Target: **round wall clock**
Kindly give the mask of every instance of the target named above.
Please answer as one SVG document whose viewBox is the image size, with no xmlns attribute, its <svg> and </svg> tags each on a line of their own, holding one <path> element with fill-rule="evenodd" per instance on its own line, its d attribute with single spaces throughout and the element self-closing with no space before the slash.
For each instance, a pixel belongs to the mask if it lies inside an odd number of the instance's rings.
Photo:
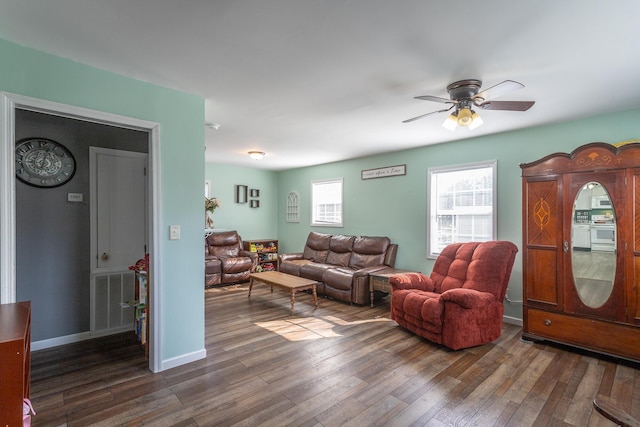
<svg viewBox="0 0 640 427">
<path fill-rule="evenodd" d="M 74 157 L 68 149 L 55 141 L 43 138 L 29 138 L 20 141 L 16 144 L 15 153 L 15 162 L 16 176 L 25 183 L 32 186 L 49 188 L 61 186 L 70 180 L 73 176 L 76 169 L 76 165 Z"/>
</svg>

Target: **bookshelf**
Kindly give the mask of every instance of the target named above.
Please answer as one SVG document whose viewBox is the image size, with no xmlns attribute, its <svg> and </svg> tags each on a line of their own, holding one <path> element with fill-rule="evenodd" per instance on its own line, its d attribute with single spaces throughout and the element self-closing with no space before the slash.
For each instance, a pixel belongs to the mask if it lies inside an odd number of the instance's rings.
<svg viewBox="0 0 640 427">
<path fill-rule="evenodd" d="M 146 358 L 148 359 L 149 355 L 148 339 L 149 333 L 149 325 L 148 318 L 149 314 L 148 310 L 149 300 L 149 284 L 147 271 L 135 271 L 135 297 L 137 301 L 135 308 L 135 332 L 138 340 L 144 348 Z"/>
<path fill-rule="evenodd" d="M 278 244 L 278 240 L 270 239 L 261 239 L 257 240 L 248 240 L 243 242 L 243 249 L 258 254 L 258 265 L 259 269 L 257 271 L 279 271 Z"/>
</svg>

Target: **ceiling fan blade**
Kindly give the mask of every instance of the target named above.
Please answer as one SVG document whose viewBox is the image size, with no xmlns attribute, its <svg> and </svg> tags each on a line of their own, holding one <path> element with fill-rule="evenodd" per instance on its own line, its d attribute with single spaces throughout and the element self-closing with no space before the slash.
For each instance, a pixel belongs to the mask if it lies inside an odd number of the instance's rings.
<svg viewBox="0 0 640 427">
<path fill-rule="evenodd" d="M 449 111 L 454 106 L 450 107 L 450 108 L 432 112 L 428 113 L 415 117 L 405 120 L 401 123 L 408 123 L 425 117 L 430 115 L 440 113 Z"/>
<path fill-rule="evenodd" d="M 524 87 L 521 83 L 510 80 L 506 80 L 480 92 L 473 97 L 474 101 L 479 98 L 480 103 L 486 100 L 497 98 L 505 94 Z"/>
<path fill-rule="evenodd" d="M 517 111 L 526 111 L 534 105 L 536 101 L 489 101 L 479 104 L 475 104 L 479 107 L 486 110 L 494 110 Z"/>
<path fill-rule="evenodd" d="M 418 96 L 413 98 L 416 99 L 444 103 L 451 103 L 453 104 L 457 102 L 450 99 L 439 97 L 427 95 L 423 96 Z"/>
</svg>

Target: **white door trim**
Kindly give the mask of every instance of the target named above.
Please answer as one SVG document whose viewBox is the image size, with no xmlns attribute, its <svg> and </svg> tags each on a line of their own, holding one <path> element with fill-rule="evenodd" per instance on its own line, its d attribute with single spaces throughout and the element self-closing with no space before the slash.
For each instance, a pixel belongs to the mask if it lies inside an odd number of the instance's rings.
<svg viewBox="0 0 640 427">
<path fill-rule="evenodd" d="M 160 206 L 160 173 L 159 124 L 154 122 L 69 105 L 0 91 L 0 230 L 0 303 L 13 303 L 16 298 L 16 242 L 14 146 L 15 132 L 15 109 L 21 109 L 119 127 L 147 131 L 149 135 L 149 167 L 150 171 L 148 216 L 149 244 L 152 283 L 150 302 L 152 308 L 150 322 L 150 370 L 157 372 L 161 370 L 160 349 L 160 339 L 162 335 L 161 312 L 161 300 L 162 278 L 159 266 L 160 252 L 159 242 Z"/>
</svg>

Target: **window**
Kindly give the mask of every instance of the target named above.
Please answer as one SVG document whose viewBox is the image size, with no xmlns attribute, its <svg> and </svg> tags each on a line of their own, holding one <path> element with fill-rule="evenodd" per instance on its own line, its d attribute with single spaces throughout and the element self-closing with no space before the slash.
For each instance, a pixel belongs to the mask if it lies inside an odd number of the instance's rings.
<svg viewBox="0 0 640 427">
<path fill-rule="evenodd" d="M 451 243 L 496 240 L 496 193 L 495 188 L 497 164 L 495 160 L 486 162 L 439 168 L 432 168 L 428 170 L 430 196 L 429 201 L 428 257 L 436 257 L 444 247 Z"/>
<path fill-rule="evenodd" d="M 331 180 L 315 181 L 311 183 L 311 199 L 312 209 L 311 226 L 326 226 L 343 227 L 343 214 L 342 210 L 343 204 L 343 180 L 341 178 Z"/>
</svg>

